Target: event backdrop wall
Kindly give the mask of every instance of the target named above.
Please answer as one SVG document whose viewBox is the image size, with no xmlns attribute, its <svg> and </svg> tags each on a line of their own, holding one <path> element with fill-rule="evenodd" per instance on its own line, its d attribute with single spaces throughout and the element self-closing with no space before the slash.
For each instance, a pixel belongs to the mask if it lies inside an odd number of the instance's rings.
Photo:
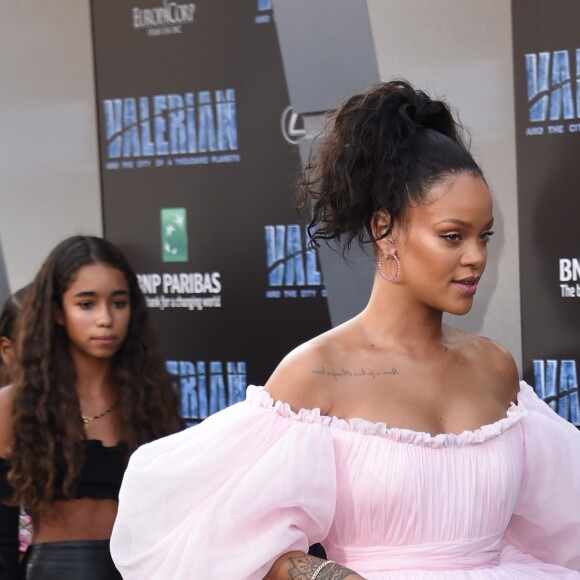
<svg viewBox="0 0 580 580">
<path fill-rule="evenodd" d="M 577 321 L 578 245 L 574 217 L 578 215 L 578 197 L 573 190 L 574 170 L 559 168 L 560 146 L 575 152 L 574 120 L 565 115 L 577 115 L 577 45 L 572 35 L 577 9 L 575 3 L 563 1 L 555 10 L 552 4 L 513 1 L 514 42 L 513 49 L 511 3 L 495 0 L 483 3 L 476 0 L 352 0 L 368 14 L 379 78 L 401 75 L 454 103 L 472 135 L 475 153 L 483 165 L 494 192 L 501 226 L 491 246 L 492 270 L 473 313 L 456 322 L 506 344 L 521 365 L 515 166 L 513 77 L 517 95 L 522 273 L 522 304 L 524 336 L 523 374 L 529 381 L 559 389 L 561 379 L 570 390 L 577 381 L 578 325 Z M 12 290 L 28 282 L 49 248 L 61 238 L 76 232 L 101 234 L 101 207 L 95 115 L 102 105 L 94 101 L 89 0 L 55 0 L 49 5 L 39 0 L 6 5 L 0 25 L 0 66 L 3 82 L 0 88 L 0 117 L 3 129 L 0 135 L 0 230 L 6 275 Z M 575 111 L 562 109 L 562 119 L 533 120 L 530 107 L 547 100 L 550 104 L 571 93 Z M 274 14 L 267 1 L 244 0 L 256 26 L 268 26 Z M 359 304 L 359 296 L 341 304 L 342 297 L 329 286 L 332 320 L 344 317 Z M 205 49 L 198 53 L 177 53 L 171 58 L 186 71 L 189 60 L 210 60 L 215 54 Z M 217 351 L 221 340 L 205 319 L 197 326 Z M 214 34 L 227 37 L 231 12 L 228 8 Z M 162 7 L 163 1 L 135 1 L 131 8 Z M 348 40 L 349 23 L 344 21 L 335 36 Z M 152 76 L 164 64 L 154 59 L 145 76 Z M 127 223 L 142 210 L 138 203 L 125 216 Z M 258 62 L 244 61 L 240 71 L 263 66 Z M 160 190 L 160 196 L 173 189 L 171 176 Z M 289 218 L 274 220 L 295 225 L 295 216 L 288 206 Z M 304 29 L 295 29 L 295 36 L 305 43 Z M 182 358 L 187 361 L 196 356 L 194 346 Z M 191 323 L 187 312 L 181 311 L 184 325 Z M 258 126 L 266 120 L 260 115 L 252 121 Z M 569 64 L 570 82 L 562 75 Z M 196 2 L 201 16 L 205 1 Z M 277 198 L 287 200 L 286 193 L 277 192 Z M 214 61 L 217 69 L 228 61 Z M 187 91 L 209 89 L 200 85 Z"/>
<path fill-rule="evenodd" d="M 89 0 L 54 0 L 50 7 L 37 0 L 25 4 L 11 3 L 5 7 L 0 25 L 0 67 L 4 81 L 0 87 L 1 149 L 0 228 L 8 276 L 12 290 L 27 282 L 48 250 L 58 239 L 75 232 L 102 233 L 95 115 L 98 108 L 94 98 Z M 492 184 L 505 227 L 505 244 L 499 230 L 491 247 L 492 259 L 497 258 L 497 277 L 502 286 L 485 281 L 491 288 L 491 302 L 479 293 L 474 312 L 458 321 L 507 345 L 520 365 L 521 353 L 517 271 L 517 217 L 512 211 L 515 201 L 513 112 L 510 4 L 501 0 L 482 3 L 475 0 L 438 0 L 436 6 L 429 0 L 392 0 L 368 1 L 352 0 L 367 12 L 372 34 L 368 37 L 376 48 L 375 65 L 383 78 L 399 73 L 441 95 L 447 95 L 472 131 L 476 152 Z M 338 304 L 338 321 L 358 308 L 362 299 L 356 296 L 345 304 Z M 351 24 L 344 19 L 334 36 L 347 39 Z M 330 68 L 343 76 L 347 61 Z M 297 39 L 306 40 L 304 29 L 298 28 L 293 32 Z M 331 290 L 330 305 L 343 298 Z M 472 64 L 459 62 L 460 54 L 468 55 Z M 148 2 L 150 7 L 163 5 L 161 1 Z M 257 0 L 243 0 L 257 7 Z M 195 59 L 197 54 L 179 58 Z"/>
<path fill-rule="evenodd" d="M 449 100 L 473 138 L 472 149 L 483 168 L 495 197 L 496 235 L 491 246 L 489 264 L 472 313 L 464 318 L 446 317 L 451 323 L 501 342 L 521 363 L 520 309 L 514 105 L 514 82 L 519 127 L 535 123 L 529 104 L 530 68 L 528 54 L 538 54 L 537 92 L 541 102 L 544 96 L 545 49 L 523 47 L 518 2 L 514 2 L 514 50 L 510 6 L 503 1 L 445 0 L 435 5 L 425 0 L 294 0 L 246 0 L 233 5 L 222 0 L 190 2 L 96 0 L 92 3 L 105 234 L 125 250 L 139 271 L 140 281 L 166 345 L 170 368 L 182 390 L 184 411 L 192 423 L 241 398 L 247 382 L 263 382 L 286 351 L 311 336 L 346 319 L 364 305 L 373 278 L 372 261 L 361 252 L 345 267 L 336 253 L 308 249 L 307 236 L 292 207 L 292 187 L 301 162 L 305 160 L 328 111 L 350 93 L 380 79 L 404 77 L 434 95 Z M 571 325 L 559 345 L 547 338 L 553 349 L 524 360 L 524 375 L 546 397 L 560 367 L 559 384 L 566 392 L 558 411 L 573 422 L 577 380 L 570 348 L 579 334 Z M 529 184 L 541 184 L 547 153 L 531 158 L 535 174 L 519 149 L 520 191 L 528 209 Z M 570 243 L 558 253 L 559 276 L 569 277 L 561 299 L 572 305 L 578 264 Z M 548 215 L 542 205 L 536 214 L 520 212 L 522 253 L 537 257 L 534 215 Z M 526 316 L 540 307 L 525 278 L 521 305 Z M 560 67 L 552 88 L 555 96 L 563 73 Z M 577 203 L 567 206 L 568 215 L 577 215 Z M 562 332 L 554 326 L 549 336 Z"/>
<path fill-rule="evenodd" d="M 294 129 L 285 133 L 280 120 L 292 118 L 271 6 L 267 1 L 233 2 L 227 0 L 169 3 L 146 0 L 96 0 L 92 2 L 105 235 L 126 252 L 139 274 L 140 284 L 164 341 L 169 368 L 181 387 L 183 413 L 192 423 L 244 398 L 247 382 L 263 383 L 284 354 L 300 343 L 330 327 L 324 284 L 316 252 L 308 248 L 305 227 L 298 221 L 291 197 L 299 165 L 294 122 L 284 125 Z"/>
<path fill-rule="evenodd" d="M 556 3 L 545 0 L 513 0 L 513 11 L 517 154 L 520 226 L 519 235 L 521 251 L 523 361 L 524 375 L 561 416 L 580 426 L 580 408 L 578 394 L 578 358 L 580 354 L 580 230 L 577 225 L 580 215 L 580 200 L 577 169 L 580 152 L 580 42 L 577 23 L 580 16 L 580 6 L 573 0 L 561 0 Z"/>
</svg>

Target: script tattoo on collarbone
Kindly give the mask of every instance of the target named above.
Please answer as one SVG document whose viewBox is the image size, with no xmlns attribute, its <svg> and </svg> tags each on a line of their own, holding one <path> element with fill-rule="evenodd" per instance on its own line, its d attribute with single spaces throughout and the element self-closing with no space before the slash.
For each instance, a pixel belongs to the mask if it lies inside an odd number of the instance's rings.
<svg viewBox="0 0 580 580">
<path fill-rule="evenodd" d="M 328 369 L 322 366 L 313 370 L 312 374 L 331 377 L 336 381 L 345 378 L 367 378 L 374 379 L 385 376 L 395 376 L 400 374 L 396 368 L 371 369 L 360 368 L 352 370 L 344 368 L 338 369 Z"/>
</svg>

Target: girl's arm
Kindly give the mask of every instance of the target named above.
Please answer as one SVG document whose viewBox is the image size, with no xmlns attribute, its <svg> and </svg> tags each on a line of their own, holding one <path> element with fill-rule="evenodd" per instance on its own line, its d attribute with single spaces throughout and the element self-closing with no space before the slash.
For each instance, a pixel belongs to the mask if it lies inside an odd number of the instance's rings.
<svg viewBox="0 0 580 580">
<path fill-rule="evenodd" d="M 276 561 L 264 580 L 358 580 L 364 578 L 355 572 L 337 564 L 298 551 L 285 554 Z"/>
</svg>

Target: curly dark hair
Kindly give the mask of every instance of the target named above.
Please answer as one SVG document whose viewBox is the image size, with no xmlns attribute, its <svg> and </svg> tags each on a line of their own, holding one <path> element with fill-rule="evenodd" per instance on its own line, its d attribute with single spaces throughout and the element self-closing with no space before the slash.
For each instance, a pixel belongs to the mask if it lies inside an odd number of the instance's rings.
<svg viewBox="0 0 580 580">
<path fill-rule="evenodd" d="M 122 272 L 128 283 L 131 314 L 126 338 L 112 359 L 111 378 L 117 401 L 117 409 L 123 429 L 123 439 L 130 453 L 142 444 L 175 432 L 184 427 L 178 408 L 178 397 L 159 351 L 149 320 L 147 307 L 135 273 L 122 253 L 111 243 L 99 237 L 75 236 L 62 241 L 48 256 L 26 294 L 16 333 L 17 364 L 13 410 L 13 442 L 10 453 L 11 468 L 8 478 L 14 492 L 12 502 L 21 505 L 34 516 L 49 510 L 55 496 L 70 498 L 83 461 L 83 442 L 86 438 L 81 418 L 79 401 L 75 387 L 76 373 L 69 351 L 66 330 L 56 322 L 56 314 L 62 306 L 62 297 L 81 267 L 101 262 Z M 57 478 L 57 467 L 64 470 L 64 479 Z"/>
<path fill-rule="evenodd" d="M 25 287 L 15 292 L 5 300 L 0 317 L 0 336 L 14 342 L 14 333 L 17 317 L 20 311 L 27 288 Z M 11 374 L 0 356 L 0 387 L 9 383 Z"/>
<path fill-rule="evenodd" d="M 387 236 L 395 223 L 401 221 L 410 206 L 424 203 L 427 192 L 450 175 L 467 172 L 483 179 L 483 173 L 472 157 L 462 138 L 463 129 L 445 102 L 431 99 L 425 92 L 415 89 L 403 79 L 374 85 L 344 101 L 330 117 L 321 145 L 311 158 L 299 182 L 297 204 L 300 211 L 313 210 L 309 230 L 313 243 L 332 240 L 341 241 L 345 253 L 356 238 L 361 245 L 374 241 L 371 225 L 380 210 L 387 210 L 391 219 L 389 229 L 381 234 L 380 238 Z"/>
</svg>

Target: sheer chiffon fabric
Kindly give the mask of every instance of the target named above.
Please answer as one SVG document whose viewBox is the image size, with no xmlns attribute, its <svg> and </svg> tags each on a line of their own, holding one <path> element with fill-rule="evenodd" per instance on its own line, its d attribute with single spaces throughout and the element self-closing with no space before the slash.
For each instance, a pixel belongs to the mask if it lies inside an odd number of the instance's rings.
<svg viewBox="0 0 580 580">
<path fill-rule="evenodd" d="M 121 489 L 119 511 L 111 542 L 112 557 L 126 580 L 211 578 L 262 579 L 280 554 L 293 550 L 307 551 L 310 544 L 322 542 L 329 558 L 355 570 L 369 580 L 403 580 L 580 579 L 580 431 L 559 417 L 522 381 L 517 405 L 512 405 L 504 419 L 471 432 L 433 436 L 358 419 L 345 420 L 321 415 L 318 409 L 293 412 L 286 403 L 276 402 L 260 387 L 249 386 L 246 401 L 210 417 L 199 426 L 141 447 L 132 457 Z"/>
</svg>

